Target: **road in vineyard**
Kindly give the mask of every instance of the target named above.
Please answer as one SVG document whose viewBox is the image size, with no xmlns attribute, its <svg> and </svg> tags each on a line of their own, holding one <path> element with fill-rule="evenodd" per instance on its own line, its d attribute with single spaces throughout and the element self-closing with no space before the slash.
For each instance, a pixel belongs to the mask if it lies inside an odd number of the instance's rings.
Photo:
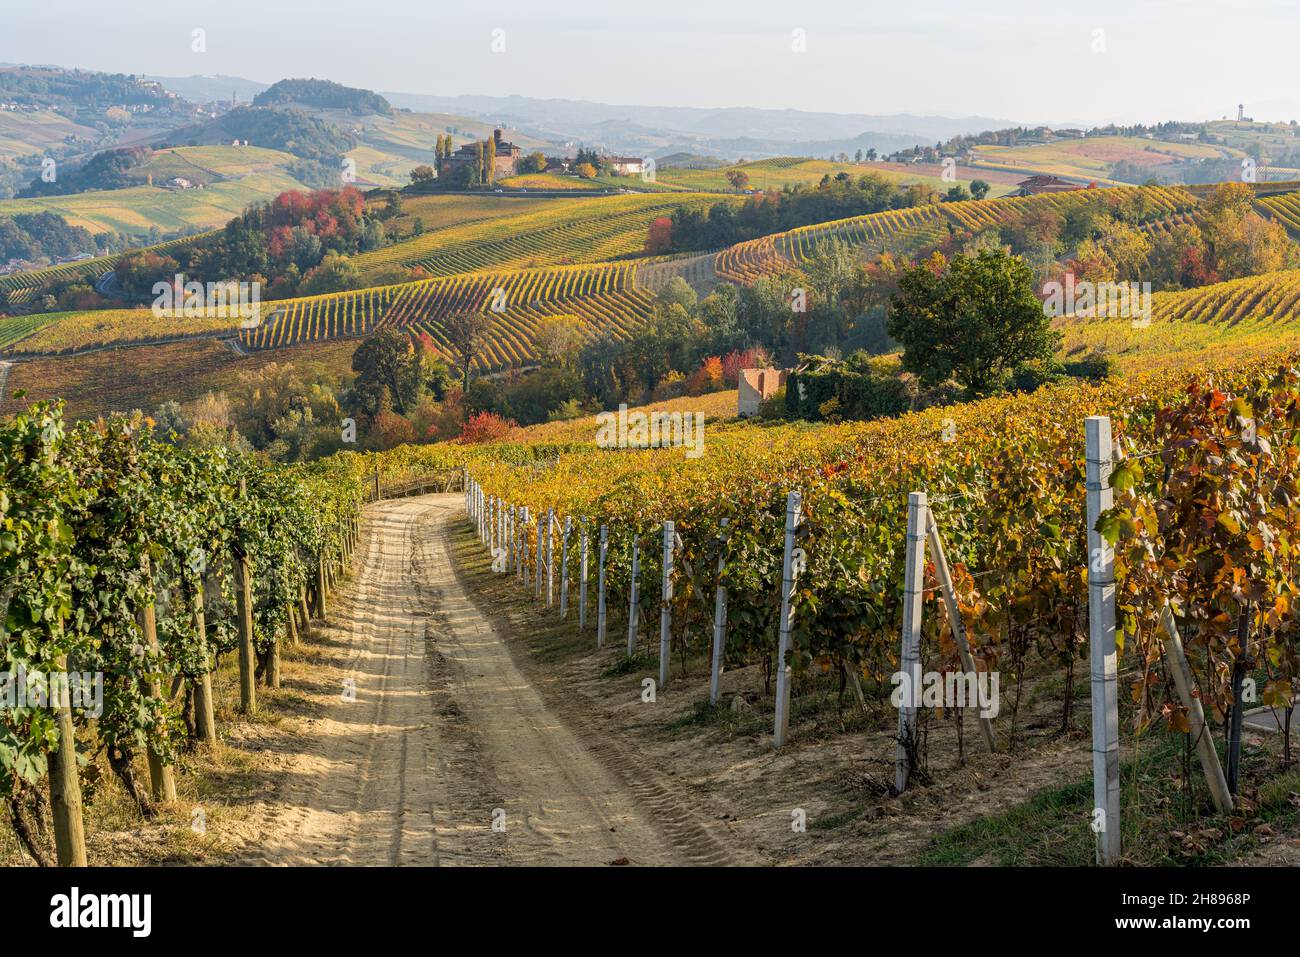
<svg viewBox="0 0 1300 957">
<path fill-rule="evenodd" d="M 293 748 L 275 798 L 262 807 L 243 856 L 247 863 L 382 865 L 539 864 L 677 863 L 678 853 L 643 806 L 547 704 L 514 661 L 504 635 L 480 612 L 453 570 L 450 543 L 454 522 L 464 516 L 463 497 L 456 493 L 387 501 L 368 509 L 353 582 L 340 592 L 323 638 L 343 644 L 348 661 L 338 680 L 345 692 L 330 690 L 328 711 Z M 492 831 L 493 811 L 504 809 L 505 833 Z M 349 679 L 355 682 L 355 701 L 345 701 Z"/>
</svg>

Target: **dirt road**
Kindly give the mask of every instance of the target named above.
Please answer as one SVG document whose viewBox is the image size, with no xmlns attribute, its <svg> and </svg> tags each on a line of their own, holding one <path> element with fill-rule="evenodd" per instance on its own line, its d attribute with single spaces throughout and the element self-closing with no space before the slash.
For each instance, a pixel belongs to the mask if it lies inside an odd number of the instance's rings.
<svg viewBox="0 0 1300 957">
<path fill-rule="evenodd" d="M 672 810 L 657 806 L 659 796 L 638 781 L 631 791 L 555 712 L 517 666 L 502 634 L 481 614 L 457 578 L 449 553 L 449 524 L 463 515 L 463 497 L 455 493 L 384 502 L 369 511 L 352 585 L 341 591 L 322 639 L 341 643 L 346 661 L 325 715 L 291 754 L 276 798 L 260 806 L 242 858 L 246 863 L 378 865 L 688 863 L 691 859 L 662 831 L 681 827 Z"/>
</svg>

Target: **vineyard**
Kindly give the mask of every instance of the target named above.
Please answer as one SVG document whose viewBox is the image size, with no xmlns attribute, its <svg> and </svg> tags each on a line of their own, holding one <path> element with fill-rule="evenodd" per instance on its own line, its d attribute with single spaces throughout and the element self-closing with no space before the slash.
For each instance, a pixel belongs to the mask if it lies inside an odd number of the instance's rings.
<svg viewBox="0 0 1300 957">
<path fill-rule="evenodd" d="M 280 682 L 279 649 L 326 612 L 324 603 L 347 564 L 357 530 L 362 487 L 353 456 L 305 469 L 268 469 L 226 449 L 184 450 L 163 442 L 137 415 L 66 427 L 58 404 L 39 403 L 0 424 L 0 466 L 6 507 L 0 567 L 5 585 L 7 638 L 2 648 L 4 672 L 28 674 L 26 693 L 35 697 L 3 710 L 0 782 L 18 839 L 36 861 L 49 864 L 43 816 L 51 807 L 58 864 L 87 863 L 81 793 L 100 773 L 116 777 L 143 817 L 154 816 L 157 803 L 176 800 L 174 766 L 181 747 L 213 747 L 217 741 L 210 676 L 222 655 L 239 657 L 241 711 L 256 713 L 258 680 L 274 689 Z M 74 680 L 83 674 L 102 684 L 92 707 L 89 684 Z M 149 769 L 147 782 L 137 779 L 141 762 Z M 50 800 L 39 787 L 48 774 Z"/>
<path fill-rule="evenodd" d="M 8 302 L 14 305 L 24 305 L 34 300 L 42 290 L 53 284 L 73 280 L 78 280 L 91 283 L 101 275 L 111 270 L 124 253 L 63 264 L 33 271 L 16 273 L 0 277 L 0 296 L 6 296 Z M 160 254 L 214 235 L 215 231 L 181 238 L 143 248 Z"/>
<path fill-rule="evenodd" d="M 428 232 L 418 237 L 356 257 L 357 265 L 364 273 L 387 265 L 418 266 L 434 277 L 494 269 L 514 269 L 618 259 L 643 252 L 648 225 L 657 217 L 670 216 L 676 208 L 704 209 L 720 201 L 735 200 L 739 198 L 705 194 L 685 196 L 632 195 L 548 200 L 546 206 L 513 218 L 468 223 Z"/>
<path fill-rule="evenodd" d="M 1255 206 L 1261 214 L 1278 221 L 1294 236 L 1300 235 L 1300 190 L 1266 195 L 1256 200 Z"/>
<path fill-rule="evenodd" d="M 472 273 L 338 294 L 277 302 L 269 318 L 258 328 L 241 332 L 241 341 L 250 349 L 276 348 L 299 343 L 365 334 L 379 327 L 418 328 L 429 333 L 440 346 L 446 342 L 440 326 L 447 317 L 466 311 L 482 311 L 495 317 L 489 357 L 480 359 L 480 367 L 486 370 L 528 361 L 533 357 L 532 332 L 541 316 L 552 314 L 576 314 L 592 323 L 630 333 L 649 311 L 650 297 L 633 289 L 634 264 L 604 263 L 507 272 Z"/>
<path fill-rule="evenodd" d="M 1300 449 L 1300 375 L 1286 355 L 1195 374 L 1161 373 L 1098 385 L 1072 385 L 912 414 L 893 421 L 822 428 L 725 426 L 709 433 L 707 455 L 694 461 L 678 451 L 603 452 L 590 443 L 551 447 L 551 464 L 523 460 L 514 445 L 471 455 L 467 466 L 479 495 L 468 500 L 485 541 L 509 558 L 505 564 L 536 596 L 587 594 L 574 559 L 580 531 L 593 551 L 600 532 L 600 593 L 637 663 L 658 662 L 662 694 L 669 656 L 708 658 L 715 587 L 725 591 L 725 667 L 759 663 L 777 678 L 776 743 L 781 744 L 780 640 L 796 692 L 827 672 L 863 681 L 869 698 L 887 694 L 900 660 L 900 636 L 915 623 L 928 668 L 965 671 L 938 592 L 937 565 L 926 562 L 923 625 L 907 615 L 912 580 L 904 575 L 910 493 L 926 492 L 951 565 L 952 593 L 977 671 L 1001 672 L 1009 706 L 997 723 L 996 748 L 1018 748 L 1017 711 L 1030 683 L 1050 674 L 1063 684 L 1059 721 L 1072 725 L 1073 689 L 1085 680 L 1090 605 L 1084 462 L 1084 418 L 1107 415 L 1114 429 L 1113 505 L 1101 512 L 1097 527 L 1115 550 L 1121 666 L 1123 724 L 1183 735 L 1200 720 L 1195 698 L 1176 691 L 1167 624 L 1171 606 L 1207 721 L 1222 728 L 1233 703 L 1233 666 L 1248 656 L 1238 631 L 1248 636 L 1251 660 L 1269 662 L 1259 679 L 1264 703 L 1285 701 L 1300 664 L 1295 643 L 1291 538 L 1299 519 L 1294 464 Z M 594 629 L 597 643 L 608 638 L 604 611 Z M 923 752 L 905 759 L 923 766 Z"/>
<path fill-rule="evenodd" d="M 1142 201 L 1147 226 L 1169 219 L 1182 223 L 1198 201 L 1182 189 L 1166 187 L 1134 187 L 1101 190 L 1084 190 L 1035 196 L 963 201 L 892 210 L 798 228 L 737 244 L 718 253 L 715 263 L 716 274 L 731 281 L 748 284 L 765 275 L 776 275 L 807 259 L 819 242 L 838 239 L 863 249 L 868 254 L 887 252 L 909 254 L 943 239 L 950 227 L 976 231 L 1032 209 L 1043 209 L 1062 214 L 1081 206 L 1115 203 L 1135 199 Z"/>
<path fill-rule="evenodd" d="M 1269 273 L 1182 291 L 1155 293 L 1151 298 L 1151 321 L 1106 315 L 1103 308 L 1095 317 L 1064 317 L 1055 323 L 1064 336 L 1060 352 L 1067 358 L 1098 351 L 1112 357 L 1122 369 L 1132 372 L 1157 369 L 1190 369 L 1207 363 L 1263 355 L 1300 333 L 1300 271 L 1291 270 Z"/>
</svg>

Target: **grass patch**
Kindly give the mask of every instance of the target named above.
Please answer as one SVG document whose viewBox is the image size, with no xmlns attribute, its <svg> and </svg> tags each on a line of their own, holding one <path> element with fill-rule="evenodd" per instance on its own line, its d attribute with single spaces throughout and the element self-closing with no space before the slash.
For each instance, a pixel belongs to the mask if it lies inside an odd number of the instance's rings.
<svg viewBox="0 0 1300 957">
<path fill-rule="evenodd" d="M 658 667 L 657 658 L 645 652 L 639 652 L 631 656 L 623 656 L 602 671 L 600 676 L 608 678 L 624 676 Z"/>
<path fill-rule="evenodd" d="M 1237 810 L 1231 815 L 1217 814 L 1209 797 L 1198 760 L 1192 755 L 1190 766 L 1185 762 L 1184 736 L 1153 733 L 1143 743 L 1142 752 L 1121 766 L 1121 824 L 1124 861 L 1141 866 L 1219 865 L 1231 863 L 1300 824 L 1300 770 L 1277 776 L 1276 756 L 1261 746 L 1243 746 L 1241 780 Z M 1039 791 L 1024 803 L 942 832 L 917 860 L 920 865 L 963 866 L 977 862 L 1002 866 L 1088 866 L 1095 862 L 1095 837 L 1090 827 L 1093 800 L 1090 776 L 1071 783 Z"/>
</svg>

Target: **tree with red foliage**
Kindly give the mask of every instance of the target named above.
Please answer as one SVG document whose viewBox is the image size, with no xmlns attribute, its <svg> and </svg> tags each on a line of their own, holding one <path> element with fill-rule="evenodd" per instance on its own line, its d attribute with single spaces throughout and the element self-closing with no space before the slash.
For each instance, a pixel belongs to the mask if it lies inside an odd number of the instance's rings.
<svg viewBox="0 0 1300 957">
<path fill-rule="evenodd" d="M 505 440 L 519 425 L 513 420 L 504 418 L 492 412 L 482 411 L 469 417 L 457 441 L 463 444 L 477 444 Z"/>
<path fill-rule="evenodd" d="M 671 248 L 672 238 L 672 221 L 670 217 L 662 216 L 654 219 L 650 224 L 645 245 L 645 252 L 649 254 L 660 254 L 668 252 Z"/>
</svg>

